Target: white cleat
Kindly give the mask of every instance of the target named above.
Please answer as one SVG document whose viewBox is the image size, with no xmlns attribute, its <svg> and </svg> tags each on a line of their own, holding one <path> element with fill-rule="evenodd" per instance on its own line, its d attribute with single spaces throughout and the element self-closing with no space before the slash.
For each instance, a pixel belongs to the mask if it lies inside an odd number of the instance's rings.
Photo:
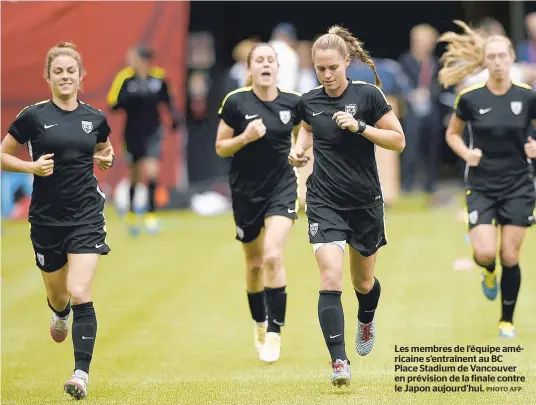
<svg viewBox="0 0 536 405">
<path fill-rule="evenodd" d="M 332 376 L 331 377 L 331 381 L 333 385 L 339 388 L 343 386 L 349 386 L 351 381 L 351 374 L 349 362 L 348 360 L 337 359 L 335 362 L 331 363 L 333 370 Z"/>
<path fill-rule="evenodd" d="M 267 332 L 265 342 L 259 354 L 260 360 L 267 363 L 272 363 L 278 360 L 280 356 L 281 340 L 281 335 L 275 332 Z"/>
<path fill-rule="evenodd" d="M 374 320 L 367 324 L 361 323 L 358 319 L 358 324 L 356 338 L 356 349 L 359 355 L 364 356 L 370 353 L 374 345 L 375 339 L 375 325 Z"/>
<path fill-rule="evenodd" d="M 53 313 L 50 325 L 50 332 L 52 339 L 56 342 L 60 343 L 64 341 L 67 337 L 69 332 L 69 315 L 63 318 L 58 316 L 56 313 Z"/>
<path fill-rule="evenodd" d="M 254 338 L 255 346 L 257 351 L 260 352 L 265 342 L 265 340 L 267 329 L 267 325 L 268 325 L 267 321 L 263 321 L 265 322 L 254 322 Z"/>
<path fill-rule="evenodd" d="M 64 385 L 64 391 L 72 397 L 78 400 L 85 398 L 87 396 L 88 374 L 81 370 L 75 370 L 74 374 L 71 377 Z"/>
</svg>

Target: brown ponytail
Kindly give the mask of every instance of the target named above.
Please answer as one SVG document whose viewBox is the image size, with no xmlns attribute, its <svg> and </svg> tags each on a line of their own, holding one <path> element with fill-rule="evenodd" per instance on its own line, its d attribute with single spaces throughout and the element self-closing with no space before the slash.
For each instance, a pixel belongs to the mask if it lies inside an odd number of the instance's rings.
<svg viewBox="0 0 536 405">
<path fill-rule="evenodd" d="M 372 71 L 375 77 L 375 82 L 378 87 L 381 87 L 381 81 L 376 69 L 375 65 L 368 53 L 363 47 L 363 43 L 356 38 L 350 31 L 340 26 L 336 25 L 330 28 L 327 33 L 318 38 L 313 45 L 312 52 L 313 60 L 316 49 L 320 49 L 324 50 L 329 49 L 336 49 L 343 57 L 353 59 L 359 60 L 368 65 Z"/>
</svg>

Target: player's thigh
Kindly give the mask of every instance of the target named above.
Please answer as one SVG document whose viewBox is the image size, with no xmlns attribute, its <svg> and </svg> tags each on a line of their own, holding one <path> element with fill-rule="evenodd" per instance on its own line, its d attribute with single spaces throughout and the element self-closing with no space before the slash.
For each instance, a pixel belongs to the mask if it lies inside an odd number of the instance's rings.
<svg viewBox="0 0 536 405">
<path fill-rule="evenodd" d="M 67 257 L 65 249 L 65 240 L 68 233 L 68 228 L 60 226 L 49 226 L 32 224 L 30 228 L 30 237 L 34 251 L 35 257 L 35 263 L 40 270 L 45 273 L 53 273 L 58 271 L 64 267 L 67 262 Z"/>
<path fill-rule="evenodd" d="M 281 255 L 288 238 L 288 236 L 292 228 L 294 220 L 285 216 L 278 215 L 274 215 L 265 218 L 264 243 L 264 248 L 265 252 L 269 252 L 276 255 Z"/>
<path fill-rule="evenodd" d="M 265 251 L 276 253 L 281 253 L 284 247 L 293 224 L 297 217 L 297 211 L 299 206 L 296 182 L 289 182 L 272 196 L 267 209 L 264 222 L 265 230 Z"/>
<path fill-rule="evenodd" d="M 520 253 L 527 227 L 514 225 L 505 225 L 501 227 L 501 247 L 500 249 L 501 261 L 504 265 L 509 266 L 515 265 L 519 260 Z"/>
<path fill-rule="evenodd" d="M 345 213 L 346 217 L 351 229 L 351 232 L 348 244 L 362 256 L 367 257 L 374 255 L 381 247 L 387 244 L 386 228 L 384 206 L 381 204 L 374 207 L 353 210 Z"/>
<path fill-rule="evenodd" d="M 68 294 L 67 285 L 67 278 L 68 268 L 67 264 L 57 270 L 53 272 L 40 271 L 44 282 L 48 297 L 55 297 L 63 295 Z"/>
<path fill-rule="evenodd" d="M 375 268 L 377 252 L 369 256 L 364 256 L 356 250 L 351 247 L 349 250 L 350 268 L 352 283 L 357 290 L 362 293 L 366 293 L 371 290 L 374 284 Z"/>
<path fill-rule="evenodd" d="M 68 253 L 68 263 L 67 284 L 67 288 L 71 295 L 74 304 L 83 303 L 83 301 L 91 300 L 90 296 L 92 284 L 95 276 L 97 266 L 99 261 L 100 255 L 96 253 Z"/>
</svg>

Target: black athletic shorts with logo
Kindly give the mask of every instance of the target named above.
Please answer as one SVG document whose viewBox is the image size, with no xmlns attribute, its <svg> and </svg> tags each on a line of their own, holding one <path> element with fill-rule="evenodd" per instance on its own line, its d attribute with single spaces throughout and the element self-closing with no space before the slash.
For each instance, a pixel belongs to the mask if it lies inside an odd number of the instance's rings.
<svg viewBox="0 0 536 405">
<path fill-rule="evenodd" d="M 468 227 L 471 229 L 481 224 L 508 225 L 512 225 L 524 227 L 529 227 L 535 223 L 534 214 L 536 194 L 535 188 L 533 182 L 529 182 L 525 185 L 513 193 L 505 193 L 501 196 L 494 196 L 482 191 L 466 189 L 467 218 Z"/>
<path fill-rule="evenodd" d="M 164 129 L 160 126 L 151 133 L 149 134 L 126 136 L 125 149 L 125 158 L 128 163 L 135 163 L 141 159 L 149 157 L 150 158 L 160 159 L 162 151 L 162 147 L 164 136 Z"/>
<path fill-rule="evenodd" d="M 298 201 L 297 188 L 296 184 L 291 184 L 279 190 L 276 190 L 270 198 L 259 202 L 245 201 L 241 201 L 233 196 L 233 211 L 236 228 L 236 239 L 244 243 L 248 243 L 254 241 L 259 235 L 264 225 L 265 218 L 272 216 L 282 216 L 287 217 L 293 220 L 297 219 Z"/>
<path fill-rule="evenodd" d="M 374 207 L 348 210 L 341 210 L 317 203 L 309 204 L 308 202 L 306 210 L 309 228 L 309 239 L 311 244 L 324 243 L 328 243 L 338 241 L 345 241 L 362 255 L 366 257 L 373 255 L 379 248 L 387 244 L 385 229 L 384 209 L 383 204 L 378 205 Z"/>
<path fill-rule="evenodd" d="M 31 239 L 35 254 L 36 264 L 41 270 L 50 273 L 54 272 L 62 268 L 67 262 L 67 254 L 72 253 L 76 254 L 93 253 L 107 255 L 111 250 L 106 242 L 106 234 L 105 221 L 99 223 L 70 226 L 49 226 L 32 224 L 30 233 Z"/>
</svg>

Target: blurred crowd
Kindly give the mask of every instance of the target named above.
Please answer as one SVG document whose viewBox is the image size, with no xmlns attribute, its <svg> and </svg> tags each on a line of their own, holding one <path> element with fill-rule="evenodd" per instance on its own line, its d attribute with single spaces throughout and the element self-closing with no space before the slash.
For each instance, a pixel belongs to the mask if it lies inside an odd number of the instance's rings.
<svg viewBox="0 0 536 405">
<path fill-rule="evenodd" d="M 440 169 L 449 150 L 444 140 L 445 131 L 456 95 L 462 89 L 487 80 L 486 70 L 477 73 L 455 88 L 442 89 L 438 83 L 439 59 L 442 46 L 436 42 L 440 34 L 432 25 L 420 24 L 411 29 L 409 36 L 409 47 L 396 61 L 371 52 L 379 75 L 382 81 L 382 89 L 403 124 L 406 136 L 406 148 L 400 156 L 393 152 L 377 149 L 377 157 L 386 204 L 395 203 L 399 195 L 423 190 L 427 197 L 427 204 L 432 207 L 448 204 L 453 194 L 443 195 L 437 192 Z M 247 75 L 247 55 L 259 38 L 246 38 L 235 45 L 232 54 L 234 63 L 219 82 L 220 86 L 212 94 L 215 98 L 210 102 L 209 86 L 210 77 L 206 77 L 204 84 L 199 80 L 199 73 L 207 70 L 190 65 L 189 86 L 189 100 L 190 117 L 188 131 L 190 142 L 204 142 L 205 152 L 213 148 L 218 118 L 215 112 L 223 96 L 230 90 L 245 86 Z M 277 52 L 280 64 L 279 87 L 303 93 L 318 85 L 311 57 L 311 48 L 314 40 L 300 40 L 295 27 L 288 23 L 282 23 L 275 27 L 269 41 Z M 528 39 L 516 45 L 517 58 L 512 73 L 512 80 L 536 86 L 536 12 L 526 16 L 525 22 Z M 374 83 L 373 73 L 367 65 L 354 60 L 348 70 L 349 79 Z M 496 19 L 486 18 L 476 25 L 477 32 L 484 37 L 497 34 L 505 35 L 504 27 Z M 209 170 L 214 167 L 214 173 L 199 173 L 200 178 L 190 173 L 190 180 L 195 182 L 201 179 L 216 178 L 218 173 L 224 173 L 224 162 L 209 164 L 203 160 L 196 172 Z M 204 98 L 204 114 L 197 118 L 192 115 L 198 111 L 199 97 Z M 313 166 L 309 164 L 301 177 L 303 197 L 304 183 Z M 208 53 L 207 48 L 202 49 L 194 46 L 190 48 L 192 55 Z M 217 160 L 214 153 L 210 152 L 211 158 Z M 189 170 L 196 169 L 189 164 Z M 216 85 L 213 77 L 212 85 Z"/>
</svg>

